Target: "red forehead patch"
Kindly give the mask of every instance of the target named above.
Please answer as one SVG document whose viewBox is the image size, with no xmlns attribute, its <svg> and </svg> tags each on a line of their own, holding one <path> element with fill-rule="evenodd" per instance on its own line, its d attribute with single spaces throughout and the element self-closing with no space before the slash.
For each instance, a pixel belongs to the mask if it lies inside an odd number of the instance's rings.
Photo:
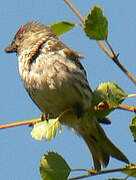
<svg viewBox="0 0 136 180">
<path fill-rule="evenodd" d="M 21 26 L 21 27 L 18 32 L 18 34 L 23 32 L 25 28 L 23 27 L 25 26 Z"/>
</svg>

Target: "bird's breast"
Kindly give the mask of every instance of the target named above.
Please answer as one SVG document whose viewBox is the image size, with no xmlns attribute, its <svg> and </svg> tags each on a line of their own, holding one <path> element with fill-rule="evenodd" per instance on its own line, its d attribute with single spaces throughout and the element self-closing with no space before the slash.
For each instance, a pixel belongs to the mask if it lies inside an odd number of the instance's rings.
<svg viewBox="0 0 136 180">
<path fill-rule="evenodd" d="M 46 113 L 53 114 L 52 117 L 56 116 L 62 112 L 66 109 L 71 107 L 76 103 L 85 104 L 85 106 L 89 106 L 91 102 L 91 93 L 89 89 L 88 88 L 88 91 L 87 95 L 85 90 L 84 92 L 84 87 L 82 87 L 79 78 L 80 78 L 78 73 L 75 73 L 77 68 L 74 64 L 69 62 L 70 61 L 66 62 L 65 61 L 64 57 L 60 56 L 60 55 L 53 52 L 52 53 L 40 54 L 31 64 L 30 62 L 25 60 L 25 61 L 19 57 L 19 72 L 22 80 L 28 92 L 32 99 L 38 106 L 42 111 Z"/>
</svg>

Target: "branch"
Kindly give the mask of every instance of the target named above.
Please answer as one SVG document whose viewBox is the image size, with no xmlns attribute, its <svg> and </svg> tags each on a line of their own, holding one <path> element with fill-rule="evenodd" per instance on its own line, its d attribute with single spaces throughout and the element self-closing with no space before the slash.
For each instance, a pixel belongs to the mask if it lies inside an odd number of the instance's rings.
<svg viewBox="0 0 136 180">
<path fill-rule="evenodd" d="M 105 41 L 106 43 L 111 51 L 111 53 L 102 42 L 103 41 L 97 41 L 98 44 L 101 48 L 113 61 L 127 76 L 136 86 L 136 79 L 124 66 L 120 63 L 118 58 L 119 54 L 116 55 L 116 54 L 113 49 L 109 42 L 106 40 Z M 64 0 L 71 9 L 77 16 L 81 21 L 84 25 L 85 20 L 84 18 L 79 12 L 73 5 L 69 0 Z"/>
<path fill-rule="evenodd" d="M 0 129 L 4 129 L 14 127 L 25 125 L 32 125 L 36 123 L 41 122 L 43 119 L 43 117 L 41 117 L 39 118 L 30 120 L 17 122 L 7 124 L 1 125 L 0 124 Z M 135 106 L 131 106 L 123 104 L 121 104 L 116 107 L 112 109 L 119 109 L 128 111 L 135 112 L 136 114 L 136 107 Z M 132 94 L 127 97 L 135 97 L 136 95 L 136 94 Z"/>
<path fill-rule="evenodd" d="M 116 109 L 119 109 L 129 111 L 136 113 L 136 107 L 135 106 L 131 106 L 123 104 L 121 104 L 117 106 Z"/>
<path fill-rule="evenodd" d="M 73 5 L 69 0 L 64 0 L 67 4 L 77 16 L 79 18 L 84 25 L 85 19 L 84 18 L 79 12 Z"/>
<path fill-rule="evenodd" d="M 135 166 L 127 167 L 110 169 L 99 171 L 88 169 L 74 169 L 71 171 L 86 171 L 90 174 L 86 174 L 81 176 L 70 178 L 67 180 L 75 180 L 84 178 L 92 176 L 100 175 L 109 173 L 118 172 L 123 172 L 124 170 L 124 172 L 128 170 L 136 170 L 136 166 L 134 165 Z"/>
<path fill-rule="evenodd" d="M 41 122 L 41 118 L 39 118 L 35 119 L 26 121 L 22 121 L 8 124 L 0 125 L 0 129 L 2 129 L 14 127 L 25 125 L 32 125 L 38 122 Z"/>
<path fill-rule="evenodd" d="M 25 125 L 33 125 L 34 124 L 42 121 L 44 117 L 40 117 L 40 118 L 30 120 L 17 122 L 7 124 L 1 125 L 0 124 L 0 129 L 3 129 L 15 127 Z M 124 104 L 121 104 L 112 109 L 119 109 L 129 111 L 136 113 L 136 107 L 134 106 L 132 106 Z M 132 95 L 128 95 L 128 97 L 136 97 L 136 94 L 130 94 Z"/>
<path fill-rule="evenodd" d="M 78 176 L 73 178 L 69 178 L 68 180 L 77 180 L 89 177 L 92 175 L 88 174 L 85 174 L 87 175 Z"/>
<path fill-rule="evenodd" d="M 129 98 L 136 97 L 136 94 L 130 94 L 126 97 Z"/>
<path fill-rule="evenodd" d="M 118 58 L 119 54 L 116 55 L 112 47 L 108 41 L 109 40 L 105 40 L 106 43 L 110 49 L 113 55 L 113 57 L 111 57 L 111 58 L 118 67 L 133 81 L 131 82 L 135 82 L 133 83 L 136 84 L 136 79 L 124 66 L 120 63 Z"/>
<path fill-rule="evenodd" d="M 103 43 L 102 41 L 98 40 L 97 42 L 100 48 L 112 59 L 113 59 L 113 55 L 106 47 Z"/>
</svg>

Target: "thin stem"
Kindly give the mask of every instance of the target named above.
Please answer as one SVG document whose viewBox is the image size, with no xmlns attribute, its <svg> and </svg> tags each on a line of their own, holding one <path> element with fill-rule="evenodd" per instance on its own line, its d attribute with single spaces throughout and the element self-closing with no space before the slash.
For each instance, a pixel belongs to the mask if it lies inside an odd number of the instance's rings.
<svg viewBox="0 0 136 180">
<path fill-rule="evenodd" d="M 102 41 L 98 40 L 97 42 L 100 48 L 112 59 L 113 59 L 113 55 L 106 47 Z"/>
<path fill-rule="evenodd" d="M 115 55 L 116 57 L 116 55 L 112 47 L 108 41 L 109 40 L 105 40 L 106 43 L 111 51 L 114 57 Z"/>
<path fill-rule="evenodd" d="M 136 94 L 131 94 L 126 97 L 129 98 L 136 97 Z"/>
<path fill-rule="evenodd" d="M 67 4 L 72 10 L 79 18 L 84 25 L 85 19 L 84 18 L 79 12 L 73 5 L 69 0 L 64 0 Z"/>
<path fill-rule="evenodd" d="M 123 104 L 119 104 L 121 105 L 118 105 L 116 109 L 119 109 L 129 111 L 136 113 L 136 107 Z"/>
<path fill-rule="evenodd" d="M 105 40 L 106 43 L 110 49 L 113 55 L 112 59 L 117 66 L 131 79 L 134 83 L 135 85 L 136 83 L 136 79 L 124 66 L 119 62 L 118 55 L 116 55 L 112 47 L 108 41 L 109 40 Z"/>
<path fill-rule="evenodd" d="M 2 129 L 14 127 L 25 125 L 29 125 L 34 124 L 38 122 L 41 122 L 41 118 L 37 118 L 39 119 L 35 119 L 26 121 L 22 121 L 8 124 L 0 125 L 0 129 Z"/>
<path fill-rule="evenodd" d="M 25 121 L 16 122 L 2 125 L 0 125 L 0 129 L 4 129 L 14 127 L 25 125 L 29 125 L 34 124 L 38 122 L 41 122 L 42 119 L 40 118 L 36 118 L 38 119 L 34 119 Z M 125 104 L 121 104 L 119 105 L 113 109 L 118 109 L 134 112 L 136 112 L 136 107 L 134 106 L 130 106 Z M 129 95 L 128 97 L 132 97 L 136 96 L 136 94 L 131 94 L 133 95 Z M 75 168 L 75 171 L 79 170 L 78 169 L 76 170 Z M 81 169 L 79 169 L 80 170 L 81 172 Z M 82 169 L 82 171 L 83 170 L 85 169 Z"/>
<path fill-rule="evenodd" d="M 76 176 L 78 177 L 69 178 L 68 180 L 77 180 L 89 177 L 92 175 L 89 174 L 85 174 L 87 175 Z"/>
<path fill-rule="evenodd" d="M 86 169 L 82 169 L 84 168 L 80 169 L 71 169 L 72 172 L 77 171 L 86 171 L 90 173 L 90 170 Z"/>
<path fill-rule="evenodd" d="M 67 180 L 73 180 L 80 179 L 92 176 L 104 174 L 116 172 L 122 172 L 128 170 L 134 170 L 135 171 L 136 170 L 136 166 L 130 166 L 132 167 L 118 168 L 110 169 L 99 171 L 99 172 L 94 170 L 84 169 L 84 171 L 88 171 L 90 173 L 88 174 L 76 177 L 70 178 Z M 77 169 L 78 171 L 81 169 Z M 83 171 L 83 169 L 80 170 Z"/>
</svg>

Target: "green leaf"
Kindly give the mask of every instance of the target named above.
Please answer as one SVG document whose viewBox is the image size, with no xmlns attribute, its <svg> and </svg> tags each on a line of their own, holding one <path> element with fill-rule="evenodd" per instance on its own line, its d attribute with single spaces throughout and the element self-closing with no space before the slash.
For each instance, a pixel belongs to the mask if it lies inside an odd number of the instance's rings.
<svg viewBox="0 0 136 180">
<path fill-rule="evenodd" d="M 135 143 L 136 141 L 136 114 L 132 119 L 132 121 L 130 127 L 131 132 L 133 136 Z"/>
<path fill-rule="evenodd" d="M 77 23 L 70 22 L 64 21 L 60 21 L 62 22 L 57 22 L 49 26 L 55 31 L 53 32 L 55 32 L 57 36 L 59 36 L 67 32 L 68 31 L 70 31 Z"/>
<path fill-rule="evenodd" d="M 91 12 L 90 12 L 85 20 L 84 29 L 84 30 L 86 34 L 90 39 L 101 40 L 106 40 L 108 35 L 108 21 L 106 17 L 104 15 L 103 17 L 103 12 L 102 8 L 101 8 L 98 6 L 94 6 L 94 7 Z"/>
<path fill-rule="evenodd" d="M 104 82 L 103 84 L 102 82 L 94 92 L 92 104 L 94 108 L 95 107 L 96 110 L 95 115 L 99 118 L 103 118 L 108 115 L 111 111 L 113 111 L 116 107 L 117 106 L 122 103 L 122 102 L 127 96 L 127 95 L 116 83 L 110 82 Z M 102 101 L 107 107 L 107 110 L 105 107 L 105 110 L 101 111 L 99 109 L 99 103 L 100 105 Z"/>
<path fill-rule="evenodd" d="M 124 173 L 130 176 L 131 177 L 136 177 L 136 165 L 134 164 L 130 164 L 125 167 L 129 169 L 127 169 L 122 171 Z"/>
<path fill-rule="evenodd" d="M 35 124 L 34 127 L 31 132 L 31 136 L 37 140 L 41 140 L 45 137 L 47 140 L 48 141 L 55 137 L 56 135 L 57 130 L 59 127 L 60 131 L 61 132 L 62 132 L 62 128 L 61 124 L 58 119 L 58 118 L 56 119 L 51 119 L 47 121 L 47 120 Z"/>
<path fill-rule="evenodd" d="M 47 154 L 43 155 L 42 160 L 41 158 L 40 168 L 40 172 L 42 179 L 43 180 L 67 180 L 67 178 L 71 170 L 69 166 L 65 160 L 58 154 L 54 152 L 50 152 Z"/>
</svg>

